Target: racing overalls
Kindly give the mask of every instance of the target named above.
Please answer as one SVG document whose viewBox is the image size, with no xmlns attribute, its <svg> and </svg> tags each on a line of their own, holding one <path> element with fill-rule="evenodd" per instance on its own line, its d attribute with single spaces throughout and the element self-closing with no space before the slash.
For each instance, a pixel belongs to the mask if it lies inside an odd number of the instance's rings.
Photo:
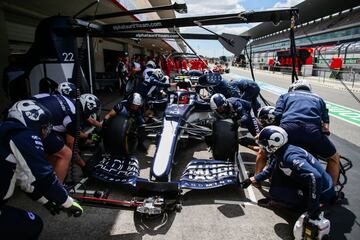
<svg viewBox="0 0 360 240">
<path fill-rule="evenodd" d="M 141 144 L 144 142 L 146 135 L 145 137 L 145 132 L 144 125 L 145 121 L 144 117 L 143 108 L 140 109 L 136 111 L 132 111 L 128 106 L 128 100 L 123 100 L 114 106 L 113 109 L 116 113 L 118 115 L 122 114 L 128 117 L 133 117 L 131 118 L 135 119 L 137 126 L 137 131 L 139 144 Z"/>
<path fill-rule="evenodd" d="M 326 135 L 322 131 L 322 123 L 329 123 L 329 117 L 325 102 L 319 96 L 308 91 L 301 90 L 297 90 L 281 95 L 276 104 L 275 114 L 276 120 L 283 129 L 288 133 L 289 143 L 303 148 L 315 155 L 319 155 L 325 158 L 332 156 L 336 153 L 336 148 Z"/>
<path fill-rule="evenodd" d="M 239 98 L 241 97 L 239 93 L 236 89 L 236 88 L 230 85 L 229 82 L 223 79 L 222 79 L 218 85 L 211 87 L 210 86 L 211 94 L 219 93 L 222 94 L 227 98 L 236 97 L 234 98 Z"/>
<path fill-rule="evenodd" d="M 75 106 L 73 102 L 69 99 L 63 96 L 56 94 L 51 95 L 49 94 L 39 94 L 32 97 L 32 99 L 37 101 L 41 105 L 47 108 L 50 112 L 52 116 L 51 122 L 53 126 L 53 130 L 43 141 L 46 154 L 52 154 L 57 152 L 61 150 L 64 146 L 64 141 L 62 138 L 67 133 L 75 138 L 76 130 L 76 121 Z"/>
<path fill-rule="evenodd" d="M 161 89 L 165 89 L 169 87 L 171 85 L 167 83 L 165 83 L 159 80 L 154 76 L 150 76 L 150 77 L 146 79 L 141 83 L 138 85 L 135 91 L 135 92 L 140 94 L 145 100 L 149 98 L 153 97 L 160 92 Z"/>
<path fill-rule="evenodd" d="M 260 91 L 260 89 L 258 85 L 255 81 L 246 79 L 241 79 L 239 80 L 233 80 L 230 82 L 230 86 L 234 87 L 240 91 L 241 98 L 250 102 L 251 102 L 253 111 L 254 111 L 255 116 L 257 116 L 258 110 L 261 106 L 258 100 L 257 99 L 259 95 Z"/>
<path fill-rule="evenodd" d="M 149 68 L 147 67 L 143 72 L 143 77 L 144 81 L 148 81 L 150 77 L 151 76 L 153 71 L 154 71 L 154 68 Z"/>
<path fill-rule="evenodd" d="M 6 205 L 7 200 L 12 196 L 16 181 L 18 181 L 20 186 L 33 200 L 37 200 L 43 204 L 49 201 L 61 205 L 67 205 L 71 200 L 68 196 L 66 191 L 55 175 L 52 168 L 46 159 L 42 142 L 39 136 L 33 131 L 27 128 L 16 120 L 6 120 L 0 124 L 0 235 L 1 239 L 37 239 L 42 230 L 43 223 L 40 217 L 32 212 L 12 207 Z"/>
<path fill-rule="evenodd" d="M 142 108 L 136 111 L 132 111 L 128 106 L 128 100 L 123 100 L 115 105 L 113 108 L 117 115 L 124 114 L 125 116 L 134 118 L 136 121 L 138 126 L 140 126 L 145 123 L 144 117 L 143 116 L 143 112 Z"/>
<path fill-rule="evenodd" d="M 250 112 L 251 110 L 251 106 L 250 102 L 247 101 L 239 98 L 232 97 L 227 99 L 229 105 L 225 108 L 225 112 L 220 115 L 220 117 L 233 119 L 234 123 L 238 124 L 242 127 L 244 127 L 248 129 L 251 135 L 256 136 L 256 135 L 259 131 L 259 127 L 257 123 L 256 118 L 251 116 Z"/>
<path fill-rule="evenodd" d="M 308 212 L 316 211 L 319 207 L 321 202 L 328 203 L 336 196 L 331 178 L 316 158 L 305 150 L 299 147 L 290 144 L 286 144 L 271 155 L 272 159 L 270 165 L 261 172 L 255 176 L 256 182 L 261 182 L 267 179 L 271 176 L 270 197 L 273 200 L 284 203 L 293 207 L 305 207 Z"/>
</svg>

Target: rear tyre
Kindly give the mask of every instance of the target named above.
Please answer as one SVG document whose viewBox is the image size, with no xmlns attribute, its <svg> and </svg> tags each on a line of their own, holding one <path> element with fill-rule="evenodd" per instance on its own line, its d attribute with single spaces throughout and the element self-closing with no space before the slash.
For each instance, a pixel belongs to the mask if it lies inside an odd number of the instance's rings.
<svg viewBox="0 0 360 240">
<path fill-rule="evenodd" d="M 238 149 L 237 136 L 237 130 L 235 129 L 233 121 L 229 119 L 225 119 L 223 120 L 219 120 L 213 123 L 212 146 L 212 150 L 213 158 L 217 160 L 228 160 L 233 161 L 236 153 Z"/>
</svg>

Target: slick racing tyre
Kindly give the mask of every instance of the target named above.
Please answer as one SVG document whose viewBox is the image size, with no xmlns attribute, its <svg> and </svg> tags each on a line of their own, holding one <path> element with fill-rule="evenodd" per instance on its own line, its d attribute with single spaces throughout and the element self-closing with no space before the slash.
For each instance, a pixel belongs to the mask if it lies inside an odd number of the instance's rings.
<svg viewBox="0 0 360 240">
<path fill-rule="evenodd" d="M 113 156 L 119 156 L 130 155 L 134 153 L 137 148 L 138 142 L 138 137 L 136 132 L 137 128 L 134 118 L 129 118 L 124 115 L 119 115 L 109 120 L 106 127 L 103 132 L 104 136 L 104 145 L 105 151 Z"/>
<path fill-rule="evenodd" d="M 212 150 L 213 158 L 217 160 L 228 160 L 233 161 L 238 148 L 237 137 L 237 132 L 231 119 L 225 119 L 223 120 L 218 120 L 213 124 L 212 145 Z"/>
</svg>

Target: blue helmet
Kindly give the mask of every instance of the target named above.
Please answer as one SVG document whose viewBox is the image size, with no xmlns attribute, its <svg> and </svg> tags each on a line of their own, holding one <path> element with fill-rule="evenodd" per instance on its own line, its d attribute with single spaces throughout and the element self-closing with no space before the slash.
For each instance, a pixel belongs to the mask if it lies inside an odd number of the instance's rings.
<svg viewBox="0 0 360 240">
<path fill-rule="evenodd" d="M 269 153 L 273 153 L 283 146 L 288 142 L 288 135 L 284 129 L 280 127 L 276 126 L 267 126 L 261 130 L 258 136 L 257 143 L 262 147 Z"/>
<path fill-rule="evenodd" d="M 40 133 L 41 129 L 46 129 L 49 134 L 51 127 L 51 114 L 48 109 L 33 100 L 22 100 L 17 102 L 9 109 L 8 114 L 8 119 L 15 119 L 22 123 L 23 125 L 36 132 L 36 133 Z"/>
<path fill-rule="evenodd" d="M 63 82 L 59 84 L 57 90 L 59 93 L 60 94 L 67 97 L 71 99 L 75 99 L 76 97 L 76 88 L 75 84 L 68 82 Z"/>
<path fill-rule="evenodd" d="M 275 107 L 271 106 L 263 106 L 265 107 L 261 107 L 258 112 L 258 119 L 260 122 L 262 126 L 274 125 L 275 123 Z"/>
</svg>

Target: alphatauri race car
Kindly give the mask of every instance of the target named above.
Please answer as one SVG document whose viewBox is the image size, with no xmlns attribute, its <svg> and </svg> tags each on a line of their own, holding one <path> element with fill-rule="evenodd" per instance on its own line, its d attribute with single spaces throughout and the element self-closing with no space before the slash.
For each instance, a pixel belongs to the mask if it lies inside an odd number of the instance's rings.
<svg viewBox="0 0 360 240">
<path fill-rule="evenodd" d="M 83 196 L 84 191 L 73 190 L 74 197 L 80 200 L 92 203 L 98 203 L 113 204 L 123 206 L 136 207 L 137 212 L 149 215 L 156 215 L 170 209 L 181 209 L 180 196 L 181 189 L 209 189 L 240 183 L 237 161 L 238 147 L 238 134 L 231 119 L 215 120 L 211 112 L 208 99 L 204 99 L 195 91 L 190 88 L 184 88 L 168 93 L 162 118 L 151 121 L 143 126 L 146 137 L 155 138 L 156 146 L 156 152 L 151 164 L 150 173 L 150 179 L 139 178 L 141 166 L 138 160 L 132 155 L 136 147 L 139 133 L 135 124 L 135 120 L 124 115 L 120 115 L 110 120 L 104 134 L 105 151 L 95 155 L 92 160 L 92 177 L 98 180 L 112 184 L 129 187 L 135 189 L 137 200 L 127 201 L 120 201 L 106 198 L 98 192 L 95 197 Z M 211 144 L 213 159 L 193 159 L 187 165 L 180 179 L 174 179 L 172 173 L 176 151 L 181 142 L 191 140 L 204 141 Z M 202 87 L 216 85 L 221 79 L 220 74 L 208 74 L 203 76 Z M 164 101 L 158 101 L 150 104 L 157 106 L 163 105 Z"/>
</svg>

